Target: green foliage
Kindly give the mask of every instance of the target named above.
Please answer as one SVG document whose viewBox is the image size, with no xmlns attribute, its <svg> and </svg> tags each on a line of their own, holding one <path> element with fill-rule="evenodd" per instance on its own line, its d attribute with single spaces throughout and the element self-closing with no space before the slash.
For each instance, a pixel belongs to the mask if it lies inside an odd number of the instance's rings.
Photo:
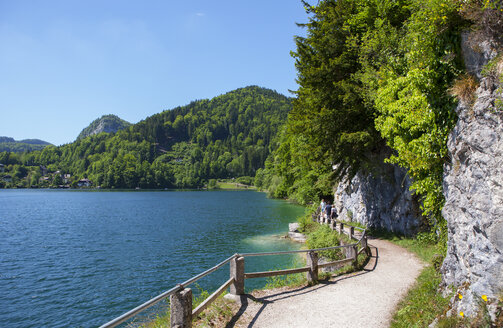
<svg viewBox="0 0 503 328">
<path fill-rule="evenodd" d="M 210 189 L 215 189 L 217 186 L 217 180 L 215 179 L 210 179 L 208 182 L 207 187 Z"/>
<path fill-rule="evenodd" d="M 219 179 L 245 177 L 243 181 L 251 183 L 258 169 L 262 168 L 267 157 L 277 147 L 275 142 L 280 126 L 284 124 L 288 112 L 291 108 L 291 100 L 274 91 L 253 86 L 236 90 L 209 100 L 196 101 L 184 107 L 180 107 L 157 114 L 113 134 L 104 133 L 90 136 L 60 147 L 48 146 L 41 151 L 20 154 L 0 153 L 0 164 L 18 164 L 28 167 L 44 166 L 51 172 L 59 171 L 70 174 L 77 180 L 85 177 L 91 180 L 95 186 L 106 188 L 200 188 L 210 179 Z"/>
<path fill-rule="evenodd" d="M 30 151 L 41 150 L 47 146 L 52 144 L 41 140 L 35 139 L 28 139 L 17 141 L 12 138 L 6 137 L 0 137 L 0 152 L 11 152 L 20 153 Z M 0 161 L 0 163 L 5 164 L 5 163 Z"/>
<path fill-rule="evenodd" d="M 280 147 L 265 161 L 265 168 L 257 173 L 256 177 L 255 186 L 260 189 L 266 189 L 269 196 L 277 198 L 289 198 L 292 200 L 304 205 L 317 201 L 320 197 L 330 194 L 333 186 L 333 178 L 331 175 L 331 169 L 328 157 L 323 158 L 319 161 L 315 159 L 308 145 L 304 143 L 305 138 L 301 136 L 290 135 L 284 130 L 280 137 Z"/>
<path fill-rule="evenodd" d="M 338 234 L 332 231 L 328 225 L 318 225 L 317 229 L 311 233 L 309 233 L 307 238 L 306 245 L 308 249 L 313 249 L 329 247 L 336 246 L 340 246 L 340 239 Z M 331 250 L 321 251 L 320 255 L 327 258 L 331 260 L 338 260 L 344 258 L 340 249 Z"/>
<path fill-rule="evenodd" d="M 289 116 L 287 133 L 300 136 L 303 142 L 312 152 L 308 158 L 319 160 L 325 158 L 333 164 L 338 166 L 337 175 L 341 177 L 347 174 L 352 175 L 359 169 L 367 165 L 367 153 L 379 145 L 381 140 L 373 124 L 373 109 L 365 103 L 361 90 L 361 83 L 355 74 L 361 69 L 357 54 L 360 44 L 367 30 L 375 28 L 367 22 L 375 19 L 375 15 L 367 10 L 367 1 L 341 0 L 343 1 L 321 1 L 315 6 L 307 6 L 307 10 L 311 15 L 308 23 L 303 25 L 307 30 L 307 37 L 296 37 L 297 50 L 292 55 L 296 61 L 299 87 L 293 109 Z"/>
<path fill-rule="evenodd" d="M 464 70 L 460 53 L 460 31 L 468 26 L 460 14 L 460 3 L 456 0 L 411 0 L 391 1 L 345 0 L 339 1 L 325 0 L 313 5 L 304 2 L 309 18 L 308 23 L 299 25 L 307 29 L 306 37 L 296 37 L 297 50 L 291 54 L 296 60 L 299 87 L 285 128 L 280 137 L 280 145 L 256 177 L 256 185 L 275 197 L 288 197 L 304 204 L 317 201 L 324 195 L 332 194 L 332 185 L 341 179 L 348 179 L 358 171 L 373 172 L 375 155 L 390 146 L 393 155 L 387 160 L 406 168 L 413 181 L 412 189 L 420 198 L 424 215 L 430 219 L 440 241 L 446 242 L 446 231 L 441 212 L 444 201 L 442 190 L 443 165 L 448 161 L 446 143 L 448 135 L 456 120 L 454 109 L 457 101 L 447 93 L 457 76 Z"/>
<path fill-rule="evenodd" d="M 263 289 L 271 289 L 283 287 L 287 286 L 291 287 L 295 287 L 305 285 L 307 281 L 306 275 L 301 273 L 286 275 L 268 277 L 266 280 L 266 285 Z"/>
<path fill-rule="evenodd" d="M 253 185 L 254 180 L 255 179 L 249 176 L 243 176 L 238 178 L 237 177 L 236 181 L 241 184 L 248 185 Z"/>
<path fill-rule="evenodd" d="M 299 231 L 302 233 L 308 234 L 314 232 L 319 227 L 318 223 L 314 222 L 311 217 L 311 215 L 307 215 L 298 218 L 299 227 Z"/>
<path fill-rule="evenodd" d="M 436 317 L 446 310 L 449 302 L 449 298 L 444 298 L 437 292 L 438 286 L 441 281 L 441 275 L 431 266 L 423 270 L 417 280 L 416 286 L 410 290 L 406 298 L 399 303 L 397 311 L 394 316 L 390 327 L 394 328 L 405 327 L 426 327 L 433 322 Z"/>
<path fill-rule="evenodd" d="M 404 42 L 399 45 L 405 59 L 402 67 L 386 68 L 381 69 L 382 78 L 377 89 L 375 103 L 378 115 L 375 121 L 376 127 L 385 139 L 388 145 L 397 152 L 388 160 L 406 168 L 413 181 L 411 189 L 421 196 L 423 214 L 430 218 L 430 224 L 437 229 L 442 245 L 447 241 L 446 226 L 441 214 L 444 201 L 442 190 L 443 166 L 447 160 L 447 137 L 456 121 L 454 110 L 456 103 L 447 91 L 462 68 L 459 46 L 460 42 L 459 30 L 463 25 L 458 13 L 458 8 L 454 2 L 434 0 L 412 2 L 412 15 L 404 24 L 405 35 Z"/>
</svg>

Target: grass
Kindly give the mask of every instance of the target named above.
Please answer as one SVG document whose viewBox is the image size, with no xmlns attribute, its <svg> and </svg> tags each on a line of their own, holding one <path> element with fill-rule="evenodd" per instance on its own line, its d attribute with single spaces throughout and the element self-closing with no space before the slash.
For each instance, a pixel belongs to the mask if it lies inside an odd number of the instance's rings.
<svg viewBox="0 0 503 328">
<path fill-rule="evenodd" d="M 307 284 L 307 278 L 305 273 L 298 273 L 296 274 L 287 275 L 268 277 L 267 280 L 266 285 L 263 289 L 272 289 L 284 287 L 298 287 L 303 286 Z"/>
<path fill-rule="evenodd" d="M 212 304 L 197 317 L 193 319 L 193 327 L 224 327 L 232 318 L 238 307 L 237 303 L 231 302 L 227 302 L 224 298 L 225 293 L 217 298 Z"/>
<path fill-rule="evenodd" d="M 216 185 L 215 189 L 219 189 L 236 190 L 251 190 L 256 189 L 256 187 L 242 184 L 234 182 L 226 182 L 218 181 L 216 184 Z"/>
<path fill-rule="evenodd" d="M 417 279 L 416 283 L 413 288 L 409 291 L 406 297 L 399 303 L 398 308 L 393 317 L 392 322 L 390 327 L 394 328 L 403 327 L 426 327 L 434 321 L 438 317 L 447 311 L 449 303 L 449 298 L 444 298 L 438 291 L 438 287 L 441 281 L 441 276 L 432 265 L 428 265 L 421 273 Z"/>
<path fill-rule="evenodd" d="M 340 245 L 341 236 L 339 234 L 332 231 L 329 226 L 325 225 L 319 225 L 317 229 L 308 234 L 306 244 L 307 248 L 310 249 L 322 248 Z M 341 249 L 333 249 L 319 252 L 320 256 L 324 257 L 330 260 L 340 260 L 345 256 L 342 253 Z"/>
</svg>

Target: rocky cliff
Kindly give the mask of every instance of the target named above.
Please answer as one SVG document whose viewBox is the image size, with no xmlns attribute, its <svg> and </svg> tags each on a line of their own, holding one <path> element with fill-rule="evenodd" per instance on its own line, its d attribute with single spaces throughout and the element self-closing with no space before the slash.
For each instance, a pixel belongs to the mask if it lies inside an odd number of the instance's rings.
<svg viewBox="0 0 503 328">
<path fill-rule="evenodd" d="M 491 43 L 487 41 L 475 43 L 465 35 L 463 39 L 463 53 L 468 71 L 480 79 L 480 83 L 472 99 L 461 99 L 457 107 L 458 121 L 450 136 L 448 146 L 452 162 L 445 167 L 444 190 L 446 202 L 442 213 L 448 224 L 448 248 L 447 255 L 441 268 L 445 287 L 450 286 L 456 287 L 461 298 L 456 294 L 452 300 L 453 311 L 461 312 L 472 317 L 481 302 L 482 295 L 486 295 L 494 306 L 494 300 L 503 293 L 503 107 L 501 103 L 502 91 L 500 82 L 503 64 Z"/>
<path fill-rule="evenodd" d="M 342 182 L 338 185 L 334 194 L 334 203 L 341 219 L 358 222 L 373 228 L 383 229 L 398 233 L 409 235 L 417 231 L 422 223 L 418 201 L 409 190 L 411 182 L 404 169 L 394 165 L 384 163 L 384 158 L 389 157 L 389 151 L 384 151 L 374 159 L 377 166 L 372 173 L 366 172 L 360 172 L 349 181 Z"/>
<path fill-rule="evenodd" d="M 93 135 L 101 133 L 101 132 L 114 133 L 131 125 L 132 124 L 122 119 L 115 115 L 105 115 L 95 120 L 87 127 L 83 129 L 77 138 L 77 140 Z"/>
</svg>

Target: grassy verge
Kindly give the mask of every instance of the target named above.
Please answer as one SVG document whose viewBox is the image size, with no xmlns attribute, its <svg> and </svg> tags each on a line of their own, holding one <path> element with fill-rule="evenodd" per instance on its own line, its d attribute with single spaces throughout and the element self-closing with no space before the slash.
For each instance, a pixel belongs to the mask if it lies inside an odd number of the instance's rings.
<svg viewBox="0 0 503 328">
<path fill-rule="evenodd" d="M 399 304 L 396 312 L 393 317 L 391 327 L 395 328 L 402 327 L 426 327 L 434 321 L 438 317 L 446 312 L 449 302 L 449 298 L 445 298 L 437 291 L 441 280 L 441 276 L 431 264 L 423 270 L 418 278 L 414 287 L 409 291 L 407 295 Z"/>
<path fill-rule="evenodd" d="M 448 310 L 450 295 L 444 298 L 439 292 L 438 289 L 441 282 L 441 276 L 438 270 L 442 260 L 439 247 L 432 240 L 428 234 L 420 234 L 414 238 L 395 235 L 391 233 L 382 231 L 373 231 L 371 234 L 376 237 L 390 241 L 414 253 L 427 264 L 418 277 L 415 284 L 409 291 L 403 300 L 399 303 L 395 313 L 390 327 L 394 328 L 409 327 L 426 327 Z"/>
<path fill-rule="evenodd" d="M 225 292 L 217 298 L 212 304 L 197 317 L 193 319 L 193 327 L 224 327 L 232 318 L 234 314 L 238 311 L 239 305 L 234 302 L 229 302 L 224 299 Z"/>
<path fill-rule="evenodd" d="M 256 187 L 242 184 L 233 182 L 224 182 L 218 181 L 214 189 L 218 189 L 235 190 L 252 190 L 256 189 Z"/>
</svg>

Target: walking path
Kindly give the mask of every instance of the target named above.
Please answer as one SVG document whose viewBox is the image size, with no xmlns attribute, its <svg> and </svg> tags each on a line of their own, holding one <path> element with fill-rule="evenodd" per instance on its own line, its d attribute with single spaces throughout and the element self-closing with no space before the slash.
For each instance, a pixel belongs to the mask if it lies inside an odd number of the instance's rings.
<svg viewBox="0 0 503 328">
<path fill-rule="evenodd" d="M 369 245 L 372 251 L 372 256 L 364 271 L 333 278 L 329 281 L 320 283 L 312 287 L 286 288 L 258 291 L 249 296 L 231 322 L 227 327 L 276 327 L 280 328 L 293 327 L 304 327 L 308 328 L 325 327 L 343 328 L 350 327 L 388 327 L 396 305 L 414 283 L 424 265 L 420 260 L 406 250 L 387 241 L 375 239 L 369 240 Z"/>
</svg>

